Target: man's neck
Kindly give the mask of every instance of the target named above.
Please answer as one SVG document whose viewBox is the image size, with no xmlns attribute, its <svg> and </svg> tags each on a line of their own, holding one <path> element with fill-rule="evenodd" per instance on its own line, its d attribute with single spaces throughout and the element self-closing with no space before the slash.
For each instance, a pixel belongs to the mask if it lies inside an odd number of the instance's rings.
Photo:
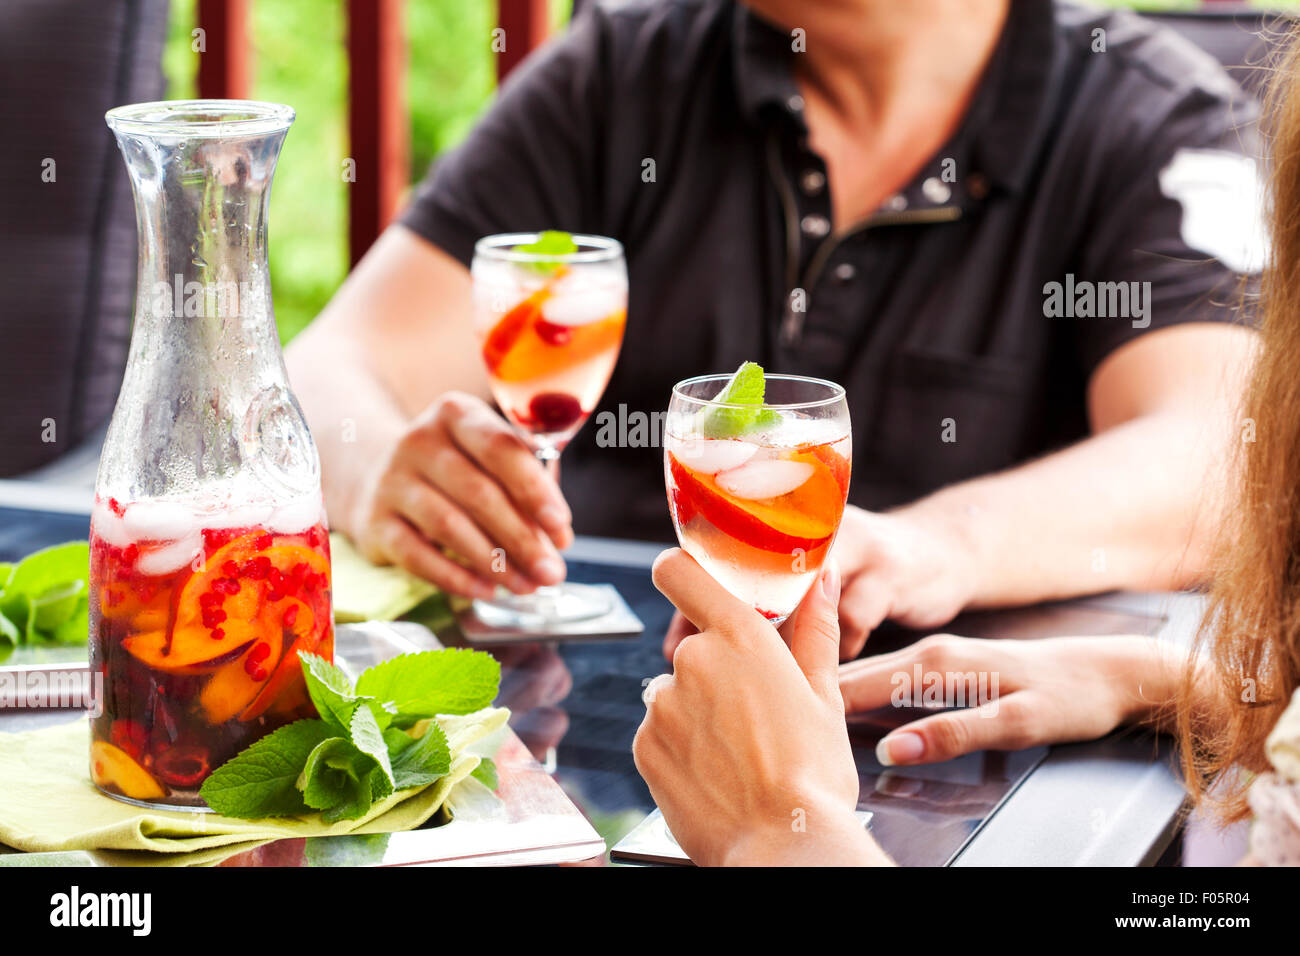
<svg viewBox="0 0 1300 956">
<path fill-rule="evenodd" d="M 887 127 L 902 113 L 943 102 L 964 108 L 998 42 L 1011 0 L 818 0 L 751 0 L 754 11 L 790 30 L 803 29 L 804 50 L 794 58 L 799 83 L 820 99 L 849 126 Z"/>
</svg>

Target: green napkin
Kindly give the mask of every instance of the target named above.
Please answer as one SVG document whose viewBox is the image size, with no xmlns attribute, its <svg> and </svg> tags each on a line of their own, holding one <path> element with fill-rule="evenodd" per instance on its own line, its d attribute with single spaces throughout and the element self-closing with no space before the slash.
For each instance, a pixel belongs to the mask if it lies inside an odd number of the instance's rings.
<svg viewBox="0 0 1300 956">
<path fill-rule="evenodd" d="M 481 759 L 466 749 L 501 728 L 510 713 L 503 708 L 488 708 L 469 715 L 437 718 L 447 735 L 452 757 L 450 773 L 427 787 L 402 790 L 375 804 L 367 815 L 357 820 L 326 824 L 317 813 L 249 822 L 209 813 L 146 810 L 105 796 L 92 785 L 88 772 L 89 731 L 84 720 L 26 733 L 0 735 L 0 844 L 31 852 L 94 850 L 129 851 L 113 862 L 210 863 L 244 849 L 276 839 L 394 832 L 419 827 L 441 808 L 451 790 L 476 768 Z"/>
<path fill-rule="evenodd" d="M 373 620 L 394 620 L 437 592 L 436 587 L 398 567 L 373 565 L 355 548 L 347 537 L 333 532 L 330 536 L 332 572 L 332 595 L 334 615 L 337 624 Z"/>
</svg>

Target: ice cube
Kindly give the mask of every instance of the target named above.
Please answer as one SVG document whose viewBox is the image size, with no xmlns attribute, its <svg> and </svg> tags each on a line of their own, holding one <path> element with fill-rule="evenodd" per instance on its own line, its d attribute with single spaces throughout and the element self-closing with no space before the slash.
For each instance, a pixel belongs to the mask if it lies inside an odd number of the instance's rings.
<svg viewBox="0 0 1300 956">
<path fill-rule="evenodd" d="M 275 509 L 267 523 L 268 527 L 276 533 L 287 535 L 300 533 L 325 520 L 324 510 L 320 497 L 309 495 L 288 502 Z"/>
<path fill-rule="evenodd" d="M 91 525 L 95 535 L 110 545 L 120 548 L 125 548 L 133 542 L 131 536 L 127 531 L 123 519 L 114 513 L 105 502 L 97 501 L 92 510 Z"/>
<path fill-rule="evenodd" d="M 555 295 L 546 299 L 542 305 L 543 318 L 553 324 L 565 326 L 580 326 L 606 318 L 624 308 L 624 297 L 616 290 L 589 286 L 563 290 L 557 289 Z"/>
<path fill-rule="evenodd" d="M 272 506 L 264 504 L 249 504 L 225 508 L 203 517 L 204 528 L 214 530 L 259 527 L 264 525 L 272 514 Z"/>
<path fill-rule="evenodd" d="M 147 500 L 132 503 L 126 507 L 123 519 L 125 530 L 132 540 L 174 541 L 188 536 L 197 529 L 197 519 L 193 510 L 176 503 L 162 500 Z"/>
<path fill-rule="evenodd" d="M 673 439 L 669 438 L 669 450 L 678 460 L 696 472 L 711 475 L 744 465 L 759 451 L 759 445 L 736 439 Z"/>
<path fill-rule="evenodd" d="M 751 461 L 737 468 L 722 472 L 717 475 L 717 484 L 727 493 L 735 497 L 748 500 L 761 500 L 779 497 L 794 491 L 814 474 L 816 468 L 809 462 L 785 459 Z"/>
<path fill-rule="evenodd" d="M 196 557 L 202 560 L 204 541 L 200 532 L 195 531 L 185 537 L 159 547 L 142 550 L 136 566 L 140 573 L 149 576 L 158 576 L 172 573 L 196 561 Z"/>
</svg>

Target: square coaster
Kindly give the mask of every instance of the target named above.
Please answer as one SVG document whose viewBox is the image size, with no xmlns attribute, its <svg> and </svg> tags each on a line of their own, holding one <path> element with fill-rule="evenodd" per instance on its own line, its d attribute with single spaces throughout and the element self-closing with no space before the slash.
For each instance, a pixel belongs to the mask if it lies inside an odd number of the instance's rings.
<svg viewBox="0 0 1300 956">
<path fill-rule="evenodd" d="M 485 623 L 476 615 L 472 606 L 458 612 L 456 618 L 460 630 L 469 646 L 484 646 L 543 641 L 608 641 L 635 638 L 644 632 L 644 625 L 612 584 L 589 585 L 609 598 L 611 609 L 601 616 L 576 621 L 552 624 L 541 627 L 519 628 L 494 627 Z"/>
</svg>

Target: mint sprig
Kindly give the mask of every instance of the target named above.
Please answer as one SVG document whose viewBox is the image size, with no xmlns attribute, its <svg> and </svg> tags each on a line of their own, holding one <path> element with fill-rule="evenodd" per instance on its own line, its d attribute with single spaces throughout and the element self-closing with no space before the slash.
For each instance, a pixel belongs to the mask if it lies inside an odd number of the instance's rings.
<svg viewBox="0 0 1300 956">
<path fill-rule="evenodd" d="M 371 668 L 358 677 L 356 692 L 377 700 L 390 702 L 397 708 L 392 723 L 399 728 L 409 727 L 419 720 L 441 714 L 468 714 L 488 706 L 495 697 L 500 681 L 500 665 L 494 658 L 480 652 L 466 649 L 446 649 L 438 651 L 396 656 Z"/>
<path fill-rule="evenodd" d="M 756 363 L 746 361 L 740 366 L 727 383 L 711 401 L 725 404 L 708 406 L 700 412 L 699 430 L 703 437 L 710 439 L 734 438 L 754 430 L 775 424 L 779 417 L 775 411 L 762 407 L 765 399 L 764 369 Z"/>
<path fill-rule="evenodd" d="M 27 556 L 15 564 L 0 563 L 0 661 L 8 656 L 16 646 L 26 644 L 83 643 L 88 639 L 89 573 L 89 548 L 87 542 L 72 542 L 43 549 Z"/>
<path fill-rule="evenodd" d="M 556 230 L 545 230 L 540 233 L 534 242 L 515 246 L 513 251 L 546 256 L 560 256 L 571 255 L 579 250 L 570 233 Z M 525 261 L 517 264 L 527 269 L 548 276 L 556 273 L 563 264 L 559 262 L 537 261 Z"/>
<path fill-rule="evenodd" d="M 494 657 L 460 648 L 401 655 L 362 672 L 355 685 L 340 668 L 313 654 L 299 655 L 305 681 L 320 718 L 300 720 L 267 735 L 216 769 L 199 790 L 211 809 L 228 817 L 254 819 L 319 811 L 326 822 L 362 818 L 379 802 L 396 791 L 431 784 L 451 771 L 451 751 L 445 732 L 433 718 L 443 714 L 468 714 L 490 705 L 499 688 L 500 668 Z"/>
</svg>

